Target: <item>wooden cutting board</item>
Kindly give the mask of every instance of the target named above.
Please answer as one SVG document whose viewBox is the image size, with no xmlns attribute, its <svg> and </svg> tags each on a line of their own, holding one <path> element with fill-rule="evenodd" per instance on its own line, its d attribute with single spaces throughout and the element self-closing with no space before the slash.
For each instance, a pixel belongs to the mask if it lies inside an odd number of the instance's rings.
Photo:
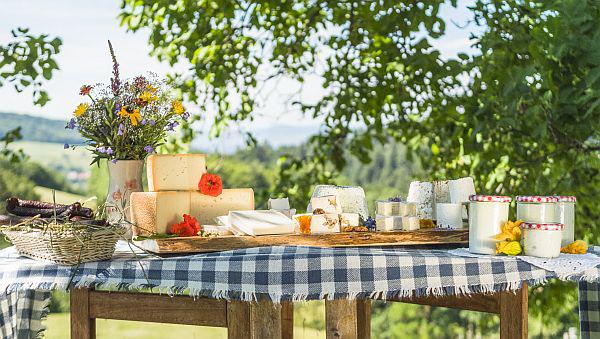
<svg viewBox="0 0 600 339">
<path fill-rule="evenodd" d="M 468 245 L 468 229 L 454 230 L 430 229 L 422 229 L 415 231 L 373 232 L 347 232 L 330 234 L 308 235 L 297 234 L 289 235 L 243 236 L 228 236 L 204 238 L 200 237 L 189 237 L 153 239 L 134 241 L 140 247 L 150 252 L 158 254 L 205 253 L 266 246 L 310 246 L 331 248 L 336 247 L 364 247 L 434 245 Z"/>
</svg>

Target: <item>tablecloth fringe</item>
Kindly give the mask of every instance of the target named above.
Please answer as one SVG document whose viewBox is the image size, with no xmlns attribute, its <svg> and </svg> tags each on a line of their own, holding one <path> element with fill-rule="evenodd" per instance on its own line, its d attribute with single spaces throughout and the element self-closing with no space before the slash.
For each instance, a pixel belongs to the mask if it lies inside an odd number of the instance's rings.
<svg viewBox="0 0 600 339">
<path fill-rule="evenodd" d="M 40 327 L 32 327 L 31 330 L 32 333 L 35 333 L 35 337 L 36 339 L 40 339 L 44 338 L 44 333 L 46 329 L 46 326 L 42 324 L 45 322 L 48 317 L 50 313 L 50 308 L 51 298 L 48 298 L 48 299 L 44 301 L 44 305 L 42 309 L 41 314 L 40 321 L 38 322 L 39 326 Z"/>
<path fill-rule="evenodd" d="M 488 284 L 432 287 L 426 288 L 375 291 L 368 293 L 361 292 L 347 293 L 326 292 L 322 293 L 295 293 L 291 295 L 280 293 L 266 293 L 251 291 L 210 290 L 176 286 L 154 286 L 138 283 L 115 283 L 93 281 L 92 277 L 83 277 L 80 281 L 75 281 L 72 287 L 79 288 L 105 288 L 113 290 L 134 291 L 150 290 L 155 293 L 166 294 L 171 296 L 187 294 L 194 298 L 201 297 L 230 300 L 253 301 L 267 299 L 273 302 L 346 299 L 352 300 L 357 299 L 370 299 L 383 300 L 416 297 L 451 295 L 467 296 L 474 293 L 483 293 L 488 294 L 493 292 L 518 290 L 522 285 L 522 280 L 496 284 Z M 67 285 L 62 283 L 34 282 L 16 283 L 6 285 L 0 285 L 0 289 L 7 293 L 28 289 L 55 290 L 67 290 Z M 570 278 L 571 281 L 581 281 L 596 282 L 598 275 L 590 273 L 590 274 Z M 547 282 L 548 278 L 543 277 L 534 279 L 524 280 L 530 285 L 542 285 Z"/>
</svg>

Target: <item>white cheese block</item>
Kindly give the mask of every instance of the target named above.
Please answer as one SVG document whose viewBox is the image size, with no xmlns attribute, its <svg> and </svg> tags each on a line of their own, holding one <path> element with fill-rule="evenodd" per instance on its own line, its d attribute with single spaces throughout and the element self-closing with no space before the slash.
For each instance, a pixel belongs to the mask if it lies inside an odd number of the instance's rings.
<svg viewBox="0 0 600 339">
<path fill-rule="evenodd" d="M 233 229 L 241 231 L 246 234 L 255 236 L 262 235 L 289 234 L 294 232 L 295 222 L 291 219 L 279 212 L 272 210 L 258 210 L 254 211 L 229 211 L 229 220 Z"/>
<path fill-rule="evenodd" d="M 313 212 L 318 211 L 321 213 L 328 213 L 337 214 L 342 213 L 341 206 L 338 204 L 336 195 L 331 195 L 327 196 L 315 197 L 311 198 L 311 209 L 306 212 Z"/>
<path fill-rule="evenodd" d="M 316 214 L 311 217 L 311 234 L 334 233 L 340 233 L 340 227 L 339 214 Z"/>
<path fill-rule="evenodd" d="M 417 212 L 417 207 L 416 203 L 410 202 L 406 202 L 408 203 L 400 203 L 399 206 L 399 211 L 398 215 L 403 216 L 416 216 Z"/>
<path fill-rule="evenodd" d="M 410 216 L 404 216 L 406 217 L 402 217 L 402 230 L 407 231 L 412 231 L 420 229 L 420 221 L 418 217 Z"/>
<path fill-rule="evenodd" d="M 206 233 L 213 234 L 221 236 L 230 236 L 234 235 L 234 234 L 229 227 L 224 226 L 212 225 L 202 225 L 202 230 Z"/>
<path fill-rule="evenodd" d="M 454 203 L 458 203 L 469 202 L 469 196 L 476 194 L 474 184 L 473 178 L 469 177 L 465 177 L 458 179 L 449 181 L 449 185 L 450 201 L 448 202 Z"/>
<path fill-rule="evenodd" d="M 202 194 L 198 191 L 190 192 L 191 196 L 190 211 L 191 215 L 197 218 L 200 224 L 214 224 L 218 222 L 217 217 L 226 215 L 231 211 L 239 211 L 254 210 L 254 191 L 250 188 L 240 188 L 238 189 L 224 189 L 220 195 L 216 197 Z"/>
<path fill-rule="evenodd" d="M 154 154 L 147 157 L 147 174 L 149 190 L 153 192 L 162 191 L 175 191 L 179 190 L 184 191 L 198 190 L 198 186 L 201 176 L 207 171 L 206 166 L 206 156 L 203 154 L 192 154 L 160 155 Z"/>
<path fill-rule="evenodd" d="M 163 192 L 132 192 L 130 200 L 130 212 L 131 220 L 134 225 L 133 230 L 134 235 L 148 236 L 154 233 L 169 233 L 171 225 L 183 221 L 183 214 L 190 214 L 190 192 L 165 191 Z"/>
<path fill-rule="evenodd" d="M 399 215 L 399 208 L 400 204 L 399 202 L 381 201 L 376 201 L 376 213 L 380 215 L 387 216 Z"/>
<path fill-rule="evenodd" d="M 406 201 L 416 203 L 417 213 L 416 213 L 418 217 L 426 219 L 432 219 L 433 215 L 433 183 L 427 182 L 414 181 L 410 183 L 408 196 Z"/>
<path fill-rule="evenodd" d="M 402 218 L 404 217 L 398 216 L 387 216 L 377 215 L 376 218 L 376 230 L 379 231 L 387 231 L 402 230 Z"/>
<path fill-rule="evenodd" d="M 289 200 L 286 196 L 286 198 L 282 198 L 276 199 L 269 198 L 268 203 L 268 209 L 281 210 L 290 210 L 290 205 Z"/>
<path fill-rule="evenodd" d="M 360 226 L 360 215 L 357 213 L 341 213 L 339 216 L 340 224 L 341 228 L 348 227 L 350 226 L 355 227 Z"/>
<path fill-rule="evenodd" d="M 463 227 L 462 216 L 462 212 L 463 208 L 462 204 L 458 203 L 436 203 L 437 227 L 439 228 L 454 229 L 458 229 Z"/>
<path fill-rule="evenodd" d="M 313 192 L 312 197 L 319 197 L 331 195 L 335 195 L 337 197 L 337 201 L 341 207 L 341 211 L 345 213 L 358 213 L 365 221 L 369 215 L 365 193 L 362 187 L 356 186 L 346 186 L 324 185 L 317 185 Z M 306 211 L 311 211 L 313 210 L 310 202 Z"/>
</svg>

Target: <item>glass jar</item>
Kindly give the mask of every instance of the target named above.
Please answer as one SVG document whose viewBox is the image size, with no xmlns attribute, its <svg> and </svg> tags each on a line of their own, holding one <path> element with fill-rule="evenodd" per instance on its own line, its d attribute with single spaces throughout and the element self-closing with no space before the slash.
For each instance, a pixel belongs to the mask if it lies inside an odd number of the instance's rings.
<svg viewBox="0 0 600 339">
<path fill-rule="evenodd" d="M 471 253 L 488 254 L 495 254 L 496 246 L 496 241 L 492 238 L 501 232 L 501 226 L 508 220 L 509 206 L 512 199 L 507 196 L 479 195 L 470 195 L 469 200 L 469 249 Z"/>
<path fill-rule="evenodd" d="M 575 214 L 575 210 L 576 196 L 555 196 L 558 200 L 556 207 L 556 212 L 559 218 L 559 222 L 564 225 L 562 236 L 561 246 L 565 246 L 574 242 L 574 230 Z"/>
<path fill-rule="evenodd" d="M 529 223 L 525 222 L 521 224 L 524 254 L 530 256 L 546 258 L 554 258 L 559 256 L 561 247 L 562 233 L 565 225 L 558 223 Z"/>
<path fill-rule="evenodd" d="M 517 206 L 517 219 L 530 223 L 557 223 L 560 221 L 559 216 L 557 213 L 557 206 L 558 198 L 551 196 L 516 196 Z"/>
</svg>

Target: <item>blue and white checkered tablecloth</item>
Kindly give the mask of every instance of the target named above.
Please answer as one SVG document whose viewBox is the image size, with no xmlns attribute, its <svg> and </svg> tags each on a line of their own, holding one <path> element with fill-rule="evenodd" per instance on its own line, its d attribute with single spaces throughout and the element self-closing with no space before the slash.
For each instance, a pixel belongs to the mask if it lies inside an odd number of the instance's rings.
<svg viewBox="0 0 600 339">
<path fill-rule="evenodd" d="M 265 298 L 275 301 L 356 298 L 374 298 L 383 299 L 400 296 L 422 295 L 463 294 L 518 289 L 524 281 L 532 285 L 543 283 L 556 275 L 518 259 L 474 258 L 453 256 L 444 250 L 435 250 L 388 248 L 348 248 L 330 249 L 311 247 L 275 246 L 178 257 L 160 258 L 140 253 L 137 258 L 121 244 L 113 260 L 81 264 L 78 268 L 31 260 L 18 256 L 13 248 L 0 251 L 0 288 L 5 294 L 0 295 L 1 327 L 11 326 L 14 330 L 39 331 L 39 319 L 45 312 L 43 302 L 24 302 L 17 304 L 20 295 L 14 297 L 16 292 L 36 290 L 67 289 L 70 280 L 74 287 L 103 287 L 117 289 L 138 289 L 151 287 L 158 292 L 175 293 L 188 292 L 193 296 L 246 300 Z M 599 333 L 600 315 L 598 308 L 598 285 L 580 282 L 580 305 L 582 337 L 592 337 Z M 582 280 L 583 276 L 572 276 L 570 280 Z M 591 250 L 600 255 L 600 248 L 596 247 Z"/>
</svg>

